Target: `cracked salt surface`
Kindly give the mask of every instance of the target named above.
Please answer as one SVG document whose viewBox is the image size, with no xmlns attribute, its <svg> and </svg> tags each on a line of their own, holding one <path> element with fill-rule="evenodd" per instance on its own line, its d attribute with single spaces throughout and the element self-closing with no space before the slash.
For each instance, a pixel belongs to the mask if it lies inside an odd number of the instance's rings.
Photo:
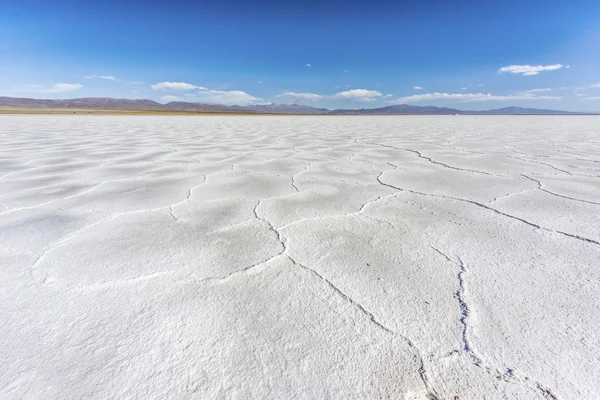
<svg viewBox="0 0 600 400">
<path fill-rule="evenodd" d="M 537 399 L 600 399 L 600 230 L 600 120 L 593 117 L 215 117 L 5 116 L 0 117 L 0 343 L 0 398 L 144 398 Z"/>
</svg>

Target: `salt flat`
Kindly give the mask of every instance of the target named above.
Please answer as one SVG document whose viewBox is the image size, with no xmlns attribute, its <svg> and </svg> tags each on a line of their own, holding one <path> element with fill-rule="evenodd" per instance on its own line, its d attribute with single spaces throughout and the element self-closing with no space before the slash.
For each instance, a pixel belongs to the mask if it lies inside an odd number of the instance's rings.
<svg viewBox="0 0 600 400">
<path fill-rule="evenodd" d="M 0 116 L 0 397 L 38 399 L 94 398 L 307 399 L 600 399 L 600 119 L 596 117 L 469 116 L 427 117 L 332 117 L 40 116 Z"/>
</svg>

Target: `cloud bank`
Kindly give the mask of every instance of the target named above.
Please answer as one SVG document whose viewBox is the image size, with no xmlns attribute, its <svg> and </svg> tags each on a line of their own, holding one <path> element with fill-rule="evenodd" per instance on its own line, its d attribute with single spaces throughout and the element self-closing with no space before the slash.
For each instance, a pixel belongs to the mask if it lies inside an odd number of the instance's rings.
<svg viewBox="0 0 600 400">
<path fill-rule="evenodd" d="M 380 92 L 375 90 L 359 89 L 353 89 L 351 90 L 344 91 L 331 95 L 323 95 L 312 93 L 308 93 L 304 92 L 300 93 L 287 91 L 277 96 L 279 98 L 286 97 L 298 100 L 306 100 L 310 101 L 323 100 L 349 100 L 361 102 L 371 102 L 376 100 L 381 97 L 388 97 L 390 96 L 385 96 Z"/>
<path fill-rule="evenodd" d="M 164 81 L 151 85 L 151 88 L 155 91 L 186 92 L 185 97 L 185 101 L 207 102 L 214 103 L 234 105 L 244 105 L 251 104 L 262 99 L 253 96 L 245 92 L 237 90 L 230 91 L 214 90 L 200 86 L 184 82 L 168 82 Z M 183 101 L 184 99 L 178 96 L 170 95 L 165 95 L 160 98 L 162 102 L 179 101 Z"/>
<path fill-rule="evenodd" d="M 151 88 L 156 91 L 184 91 L 198 89 L 205 89 L 205 88 L 195 85 L 184 82 L 161 82 L 151 85 Z"/>
<path fill-rule="evenodd" d="M 247 93 L 242 91 L 228 91 L 208 90 L 200 91 L 197 95 L 205 101 L 209 102 L 213 102 L 226 104 L 245 105 L 250 104 L 254 102 L 262 100 Z"/>
<path fill-rule="evenodd" d="M 287 91 L 279 95 L 276 96 L 279 98 L 286 97 L 298 100 L 305 100 L 314 101 L 323 99 L 323 96 L 317 94 L 309 93 L 300 93 Z"/>
<path fill-rule="evenodd" d="M 512 65 L 503 67 L 498 70 L 498 73 L 504 73 L 521 74 L 524 76 L 530 76 L 537 75 L 542 72 L 547 71 L 559 70 L 564 67 L 566 67 L 561 64 L 556 64 L 547 66 L 539 65 L 535 66 L 527 65 Z M 570 66 L 566 66 L 567 69 Z"/>
<path fill-rule="evenodd" d="M 369 102 L 377 100 L 377 98 L 383 96 L 379 91 L 362 89 L 355 89 L 351 90 L 345 91 L 335 94 L 330 98 L 337 99 L 344 99 L 357 101 L 364 102 Z"/>
</svg>

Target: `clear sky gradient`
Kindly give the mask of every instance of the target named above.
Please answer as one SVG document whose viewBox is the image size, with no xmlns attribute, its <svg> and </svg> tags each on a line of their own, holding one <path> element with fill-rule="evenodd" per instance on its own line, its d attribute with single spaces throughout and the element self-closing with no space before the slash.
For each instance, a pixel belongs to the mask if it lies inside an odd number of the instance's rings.
<svg viewBox="0 0 600 400">
<path fill-rule="evenodd" d="M 600 111 L 600 0 L 510 0 L 318 1 L 126 1 L 0 0 L 0 96 L 47 98 L 95 97 L 148 98 L 163 102 L 178 99 L 233 104 L 293 102 L 327 108 L 370 108 L 402 103 L 476 109 L 500 108 L 510 105 L 584 111 Z"/>
</svg>

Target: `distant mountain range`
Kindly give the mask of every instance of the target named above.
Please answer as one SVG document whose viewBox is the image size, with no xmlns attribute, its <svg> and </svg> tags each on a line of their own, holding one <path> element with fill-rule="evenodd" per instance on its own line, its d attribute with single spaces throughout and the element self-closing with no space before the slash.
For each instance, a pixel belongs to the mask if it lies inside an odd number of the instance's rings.
<svg viewBox="0 0 600 400">
<path fill-rule="evenodd" d="M 512 106 L 503 108 L 479 111 L 469 110 L 462 110 L 444 107 L 428 106 L 420 106 L 402 104 L 398 105 L 393 105 L 379 108 L 367 109 L 359 109 L 355 110 L 349 109 L 338 109 L 330 111 L 331 114 L 348 115 L 457 115 L 548 115 L 570 115 L 587 114 L 580 112 L 576 112 L 516 107 Z"/>
<path fill-rule="evenodd" d="M 86 98 L 64 99 L 57 100 L 51 99 L 43 99 L 0 97 L 0 108 L 11 109 L 53 109 L 98 110 L 149 111 L 216 112 L 249 113 L 292 114 L 305 114 L 360 115 L 509 115 L 551 115 L 590 114 L 588 113 L 516 107 L 509 107 L 480 111 L 460 110 L 446 107 L 424 106 L 419 106 L 403 104 L 369 109 L 338 109 L 332 110 L 295 104 L 268 104 L 243 106 L 208 103 L 173 102 L 161 104 L 151 100 L 143 99 Z"/>
</svg>

